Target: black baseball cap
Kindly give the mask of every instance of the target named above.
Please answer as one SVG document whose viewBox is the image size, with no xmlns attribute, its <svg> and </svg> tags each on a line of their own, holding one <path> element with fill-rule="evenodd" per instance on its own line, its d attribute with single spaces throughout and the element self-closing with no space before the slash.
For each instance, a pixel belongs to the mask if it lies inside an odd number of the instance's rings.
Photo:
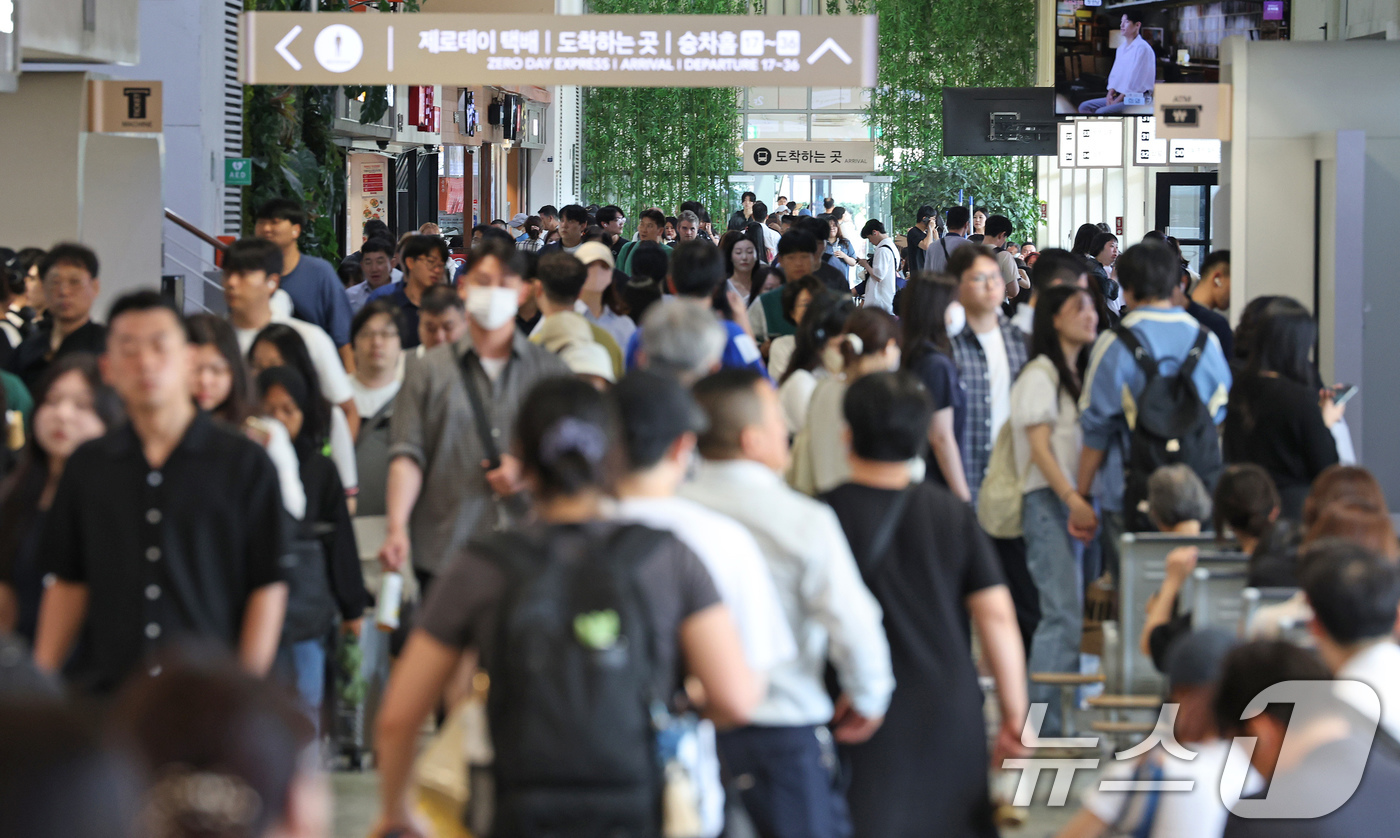
<svg viewBox="0 0 1400 838">
<path fill-rule="evenodd" d="M 620 415 L 630 470 L 649 469 L 658 463 L 672 444 L 685 433 L 700 433 L 708 427 L 707 417 L 684 386 L 673 377 L 649 370 L 637 370 L 627 374 L 611 391 Z"/>
</svg>

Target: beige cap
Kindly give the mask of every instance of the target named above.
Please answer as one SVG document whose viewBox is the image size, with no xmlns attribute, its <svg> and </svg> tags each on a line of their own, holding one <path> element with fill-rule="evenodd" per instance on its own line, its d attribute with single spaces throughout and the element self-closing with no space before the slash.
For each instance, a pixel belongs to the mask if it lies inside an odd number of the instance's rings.
<svg viewBox="0 0 1400 838">
<path fill-rule="evenodd" d="M 594 262 L 601 261 L 611 268 L 615 267 L 615 261 L 611 250 L 608 246 L 598 242 L 585 242 L 573 253 L 586 267 Z"/>
<path fill-rule="evenodd" d="M 605 347 L 595 342 L 578 342 L 567 345 L 557 354 L 575 375 L 589 375 L 598 377 L 610 383 L 615 383 L 614 369 L 611 356 Z"/>
</svg>

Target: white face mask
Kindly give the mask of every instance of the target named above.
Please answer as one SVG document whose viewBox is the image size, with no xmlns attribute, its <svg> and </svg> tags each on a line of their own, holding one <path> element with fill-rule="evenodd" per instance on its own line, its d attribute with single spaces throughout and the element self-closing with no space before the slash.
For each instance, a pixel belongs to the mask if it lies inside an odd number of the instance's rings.
<svg viewBox="0 0 1400 838">
<path fill-rule="evenodd" d="M 503 287 L 469 286 L 465 303 L 468 314 L 479 326 L 488 331 L 493 331 L 505 325 L 516 316 L 519 306 L 519 295 L 517 290 Z"/>
<path fill-rule="evenodd" d="M 947 335 L 950 339 L 961 333 L 966 326 L 966 314 L 964 308 L 959 301 L 954 301 L 949 304 L 945 314 L 945 320 Z"/>
</svg>

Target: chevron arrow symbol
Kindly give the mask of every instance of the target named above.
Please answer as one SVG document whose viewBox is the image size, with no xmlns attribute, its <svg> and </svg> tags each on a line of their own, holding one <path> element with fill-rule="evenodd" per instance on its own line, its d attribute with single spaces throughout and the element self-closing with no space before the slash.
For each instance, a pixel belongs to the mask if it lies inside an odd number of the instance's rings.
<svg viewBox="0 0 1400 838">
<path fill-rule="evenodd" d="M 834 54 L 847 65 L 851 64 L 852 60 L 848 54 L 841 48 L 833 38 L 827 38 L 807 59 L 808 65 L 813 64 L 820 58 L 828 52 L 832 52 Z"/>
<path fill-rule="evenodd" d="M 277 53 L 283 57 L 294 70 L 298 71 L 303 68 L 301 64 L 286 48 L 302 31 L 302 27 L 296 24 L 283 39 L 276 44 L 275 49 Z"/>
</svg>

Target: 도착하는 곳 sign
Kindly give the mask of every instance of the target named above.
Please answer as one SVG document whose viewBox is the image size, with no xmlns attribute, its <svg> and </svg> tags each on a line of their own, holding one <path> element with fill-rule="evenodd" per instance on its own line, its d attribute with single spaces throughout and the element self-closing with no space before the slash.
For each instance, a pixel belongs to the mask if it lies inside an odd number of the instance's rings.
<svg viewBox="0 0 1400 838">
<path fill-rule="evenodd" d="M 541 15 L 379 14 L 280 12 L 244 12 L 240 28 L 239 77 L 246 84 L 569 85 L 621 87 L 728 87 L 782 84 L 789 75 L 793 86 L 872 87 L 876 80 L 876 20 L 874 16 Z"/>
<path fill-rule="evenodd" d="M 743 143 L 743 171 L 757 173 L 823 173 L 844 172 L 866 173 L 875 171 L 875 143 L 870 141 L 800 141 L 775 139 L 747 141 Z"/>
</svg>

